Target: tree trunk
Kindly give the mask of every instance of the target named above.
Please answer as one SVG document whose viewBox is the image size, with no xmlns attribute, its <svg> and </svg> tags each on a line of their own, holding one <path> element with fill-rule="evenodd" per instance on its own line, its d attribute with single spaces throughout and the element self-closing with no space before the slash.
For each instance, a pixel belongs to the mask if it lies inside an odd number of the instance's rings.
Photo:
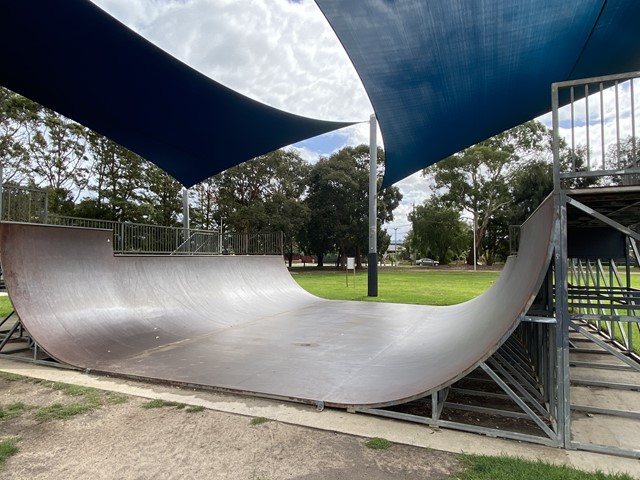
<svg viewBox="0 0 640 480">
<path fill-rule="evenodd" d="M 344 241 L 341 241 L 340 244 L 338 263 L 336 267 L 340 269 L 346 269 L 346 250 L 345 246 Z"/>
<path fill-rule="evenodd" d="M 324 266 L 323 261 L 324 254 L 322 253 L 318 253 L 317 256 L 317 268 L 321 268 Z"/>
</svg>

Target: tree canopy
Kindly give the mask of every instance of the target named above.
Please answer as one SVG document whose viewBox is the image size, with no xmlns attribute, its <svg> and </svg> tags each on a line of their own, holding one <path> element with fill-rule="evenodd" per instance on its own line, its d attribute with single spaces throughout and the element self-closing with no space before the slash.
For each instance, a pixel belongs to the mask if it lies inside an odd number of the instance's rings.
<svg viewBox="0 0 640 480">
<path fill-rule="evenodd" d="M 325 254 L 337 254 L 342 260 L 347 254 L 359 257 L 368 250 L 368 145 L 343 149 L 313 165 L 305 161 L 293 150 L 279 150 L 263 155 L 211 177 L 190 189 L 190 224 L 192 228 L 241 233 L 282 232 L 290 259 L 293 253 L 317 254 L 321 262 Z M 45 189 L 48 193 L 50 213 L 98 219 L 172 226 L 182 221 L 182 186 L 176 180 L 154 165 L 109 139 L 0 86 L 0 157 L 6 182 Z M 391 220 L 401 198 L 398 188 L 392 187 L 378 193 L 378 225 Z M 379 229 L 378 243 L 380 251 L 385 251 L 391 238 Z M 379 185 L 384 167 L 384 151 L 378 149 Z"/>
<path fill-rule="evenodd" d="M 309 209 L 310 216 L 303 233 L 303 245 L 318 257 L 318 266 L 322 266 L 324 255 L 337 250 L 340 264 L 345 265 L 347 255 L 356 257 L 357 266 L 360 267 L 360 257 L 368 251 L 369 151 L 367 144 L 354 147 L 346 147 L 327 158 L 322 159 L 311 168 L 308 184 L 309 190 L 305 202 Z M 381 224 L 393 220 L 393 210 L 398 206 L 402 196 L 397 187 L 390 187 L 382 191 L 378 190 L 377 204 L 378 242 L 378 251 L 386 251 L 390 241 L 390 236 L 380 228 Z M 384 151 L 379 148 L 377 152 L 378 166 L 378 187 L 382 182 L 382 175 L 384 167 Z"/>
<path fill-rule="evenodd" d="M 552 132 L 538 121 L 530 121 L 459 152 L 424 170 L 422 174 L 431 181 L 436 194 L 412 217 L 414 249 L 432 248 L 434 232 L 428 235 L 424 232 L 425 222 L 433 222 L 443 214 L 441 209 L 448 208 L 468 218 L 471 226 L 475 226 L 476 258 L 482 257 L 489 264 L 508 255 L 509 224 L 521 224 L 553 189 L 551 168 L 552 150 Z M 473 254 L 473 238 L 470 236 L 467 260 L 472 264 Z M 437 249 L 440 255 L 443 250 Z"/>
</svg>

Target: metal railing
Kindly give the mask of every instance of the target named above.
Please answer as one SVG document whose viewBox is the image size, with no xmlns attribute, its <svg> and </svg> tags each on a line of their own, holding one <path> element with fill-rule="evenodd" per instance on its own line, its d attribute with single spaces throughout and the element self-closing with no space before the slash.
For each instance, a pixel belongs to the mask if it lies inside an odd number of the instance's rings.
<svg viewBox="0 0 640 480">
<path fill-rule="evenodd" d="M 282 232 L 268 233 L 239 233 L 204 230 L 95 219 L 48 214 L 48 198 L 46 190 L 8 185 L 3 185 L 0 197 L 0 220 L 13 222 L 34 223 L 113 230 L 114 254 L 201 255 L 282 255 L 284 250 L 284 241 Z"/>
<path fill-rule="evenodd" d="M 227 232 L 222 234 L 216 231 L 160 226 L 136 223 L 89 219 L 55 215 L 49 215 L 49 223 L 55 225 L 108 229 L 114 232 L 113 246 L 115 254 L 160 254 L 183 255 L 283 255 L 283 236 L 282 232 L 247 234 Z"/>
<path fill-rule="evenodd" d="M 568 155 L 561 155 L 558 141 L 554 142 L 554 175 L 564 188 L 583 188 L 593 186 L 616 185 L 640 185 L 640 81 L 640 71 L 625 74 L 597 77 L 588 79 L 554 83 L 552 89 L 554 135 L 556 139 L 564 138 L 569 149 Z"/>
<path fill-rule="evenodd" d="M 36 223 L 47 223 L 48 201 L 48 196 L 45 190 L 24 187 L 12 185 L 4 185 L 2 188 L 2 194 L 0 197 L 0 218 L 5 221 Z"/>
<path fill-rule="evenodd" d="M 569 259 L 568 270 L 568 304 L 573 315 L 593 326 L 594 330 L 608 341 L 618 345 L 621 350 L 629 354 L 638 354 L 638 350 L 640 338 L 640 290 L 632 287 L 628 265 L 625 274 L 621 274 L 615 261 L 611 259 L 605 262 L 599 259 Z"/>
</svg>

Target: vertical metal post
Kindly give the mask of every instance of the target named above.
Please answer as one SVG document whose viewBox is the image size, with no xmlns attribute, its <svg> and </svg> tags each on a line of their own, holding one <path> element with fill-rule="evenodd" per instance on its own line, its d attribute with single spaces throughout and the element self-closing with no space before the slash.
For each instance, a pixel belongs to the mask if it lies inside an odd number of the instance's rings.
<svg viewBox="0 0 640 480">
<path fill-rule="evenodd" d="M 559 135 L 559 114 L 558 109 L 559 109 L 558 86 L 555 84 L 552 85 L 552 115 L 553 137 L 553 155 L 554 159 L 553 170 L 554 193 L 559 193 L 561 185 L 560 178 L 560 159 L 559 144 L 560 140 Z M 572 157 L 575 157 L 575 150 L 573 134 L 574 133 L 573 126 L 573 98 L 571 103 L 572 111 Z M 573 86 L 571 90 L 573 96 Z M 575 172 L 575 164 L 573 169 Z"/>
<path fill-rule="evenodd" d="M 49 200 L 48 192 L 49 191 L 45 190 L 44 197 L 44 224 L 49 224 L 48 212 Z"/>
<path fill-rule="evenodd" d="M 394 239 L 395 244 L 394 249 L 394 261 L 396 267 L 398 265 L 397 254 L 398 247 L 397 242 L 397 233 L 398 227 L 394 227 L 395 241 Z"/>
<path fill-rule="evenodd" d="M 4 217 L 3 212 L 4 214 L 3 205 L 3 192 L 4 194 L 3 185 L 3 166 L 1 162 L 0 164 L 0 221 L 4 220 Z"/>
<path fill-rule="evenodd" d="M 190 228 L 189 205 L 189 188 L 183 188 L 183 216 L 184 238 L 184 248 L 185 252 L 190 252 Z"/>
<path fill-rule="evenodd" d="M 377 144 L 376 133 L 377 125 L 375 113 L 370 115 L 370 145 L 369 200 L 369 242 L 368 265 L 368 297 L 378 297 L 378 286 L 377 263 L 378 258 L 377 251 Z"/>
<path fill-rule="evenodd" d="M 476 238 L 477 228 L 477 216 L 476 212 L 474 212 L 473 217 L 473 268 L 474 272 L 477 271 L 477 242 Z"/>
<path fill-rule="evenodd" d="M 556 386 L 558 399 L 557 405 L 558 439 L 565 448 L 571 448 L 570 390 L 568 306 L 567 261 L 567 228 L 566 224 L 567 214 L 567 207 L 565 194 L 561 192 L 556 192 L 555 197 L 557 216 L 555 220 L 555 233 L 554 237 L 555 249 L 554 255 L 556 310 L 556 378 L 557 382 Z"/>
<path fill-rule="evenodd" d="M 220 219 L 219 234 L 218 232 L 219 242 L 219 255 L 223 255 L 223 222 L 225 217 L 221 216 Z"/>
<path fill-rule="evenodd" d="M 632 239 L 627 236 L 625 244 L 626 251 L 625 252 L 625 277 L 626 275 L 625 284 L 626 292 L 631 292 L 632 287 L 631 282 L 631 270 L 630 272 L 631 264 L 629 250 L 631 246 Z M 625 314 L 629 316 L 635 315 L 633 310 L 627 309 Z M 632 322 L 627 322 L 630 327 L 632 326 Z M 626 304 L 629 306 L 629 303 Z"/>
<path fill-rule="evenodd" d="M 559 111 L 558 86 L 553 83 L 552 88 L 553 155 L 554 159 L 553 173 L 554 179 L 554 204 L 556 213 L 554 220 L 554 269 L 556 322 L 554 343 L 555 351 L 549 351 L 550 360 L 556 369 L 556 399 L 557 435 L 559 443 L 566 448 L 571 448 L 571 429 L 569 351 L 568 308 L 567 251 L 567 209 L 566 194 L 561 190 L 560 172 L 561 174 L 559 143 Z"/>
</svg>

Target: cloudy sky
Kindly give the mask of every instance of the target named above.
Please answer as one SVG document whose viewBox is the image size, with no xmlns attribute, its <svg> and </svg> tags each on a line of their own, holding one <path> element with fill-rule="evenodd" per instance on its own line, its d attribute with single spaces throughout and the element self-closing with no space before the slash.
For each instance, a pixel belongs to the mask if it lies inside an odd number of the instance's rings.
<svg viewBox="0 0 640 480">
<path fill-rule="evenodd" d="M 373 110 L 362 84 L 343 48 L 316 4 L 310 0 L 93 0 L 100 7 L 161 48 L 213 79 L 247 96 L 280 109 L 310 117 L 329 120 L 367 121 Z M 361 124 L 299 143 L 294 146 L 306 160 L 314 162 L 321 156 L 326 156 L 345 146 L 369 142 L 369 124 Z M 404 196 L 402 204 L 395 212 L 396 221 L 385 227 L 394 235 L 393 227 L 397 227 L 399 241 L 409 229 L 407 215 L 413 203 L 421 203 L 427 196 L 426 180 L 415 175 L 397 184 Z"/>
<path fill-rule="evenodd" d="M 310 117 L 329 120 L 367 121 L 373 110 L 356 72 L 328 23 L 313 0 L 92 0 L 103 9 L 158 46 L 211 78 L 247 96 L 280 109 Z M 321 156 L 326 156 L 345 146 L 368 143 L 368 124 L 361 124 L 293 145 L 305 159 L 314 162 Z M 413 205 L 421 203 L 429 194 L 429 183 L 417 173 L 396 184 L 404 196 L 401 206 L 395 211 L 395 222 L 385 226 L 394 239 L 396 226 L 398 240 L 402 239 L 410 227 L 406 218 Z M 605 120 L 605 150 L 617 134 L 615 123 L 614 94 L 610 92 L 602 96 L 602 116 Z M 595 158 L 601 153 L 600 99 L 597 95 L 589 110 L 589 132 Z M 577 144 L 585 141 L 587 129 L 586 112 L 583 101 L 574 108 L 574 136 Z M 561 111 L 562 133 L 570 142 L 570 109 Z M 629 110 L 622 112 L 621 135 L 630 134 Z M 640 110 L 640 88 L 636 88 L 636 110 Z M 551 115 L 538 119 L 551 127 Z M 629 94 L 628 86 L 620 91 L 622 97 Z"/>
</svg>

